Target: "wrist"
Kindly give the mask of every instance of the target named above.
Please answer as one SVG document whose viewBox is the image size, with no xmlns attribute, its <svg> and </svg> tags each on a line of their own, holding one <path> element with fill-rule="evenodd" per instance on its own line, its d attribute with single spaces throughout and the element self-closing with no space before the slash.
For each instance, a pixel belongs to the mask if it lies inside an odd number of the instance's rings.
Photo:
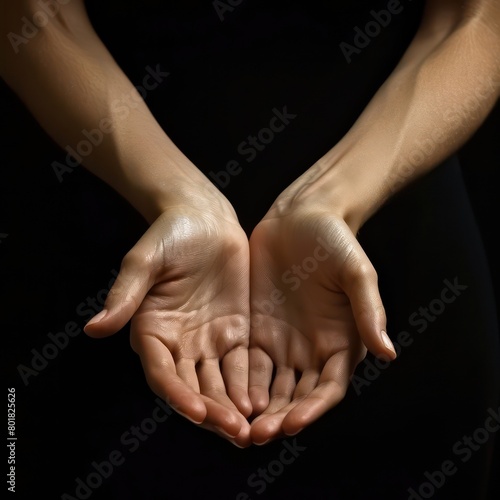
<svg viewBox="0 0 500 500">
<path fill-rule="evenodd" d="M 268 217 L 283 216 L 291 212 L 299 211 L 308 212 L 325 212 L 338 217 L 345 221 L 355 235 L 363 225 L 383 204 L 390 194 L 387 188 L 388 184 L 379 170 L 361 159 L 350 158 L 346 155 L 328 154 L 321 158 L 278 197 L 268 213 Z"/>
<path fill-rule="evenodd" d="M 129 164 L 124 170 L 129 174 L 121 177 L 122 181 L 119 185 L 114 186 L 146 220 L 150 225 L 165 211 L 177 206 L 191 207 L 208 215 L 212 214 L 232 222 L 237 221 L 236 213 L 228 200 L 213 184 L 189 159 L 182 155 L 170 155 L 165 162 L 165 155 L 156 161 L 150 158 L 148 162 L 141 161 L 140 165 L 134 166 Z"/>
<path fill-rule="evenodd" d="M 235 223 L 239 225 L 238 219 L 234 208 L 224 195 L 207 178 L 201 179 L 197 182 L 187 182 L 183 177 L 178 177 L 170 183 L 168 188 L 159 190 L 151 198 L 146 209 L 145 207 L 141 212 L 145 218 L 150 224 L 156 220 L 162 214 L 171 209 L 177 207 L 188 207 L 207 217 L 214 217 L 220 221 L 224 220 L 231 223 Z"/>
<path fill-rule="evenodd" d="M 384 165 L 380 165 L 376 156 L 361 157 L 348 154 L 339 158 L 325 156 L 318 162 L 323 173 L 316 188 L 317 192 L 315 196 L 318 200 L 323 200 L 326 207 L 335 213 L 339 214 L 355 234 L 379 209 L 391 195 L 389 178 L 391 170 L 391 161 L 388 157 Z"/>
</svg>

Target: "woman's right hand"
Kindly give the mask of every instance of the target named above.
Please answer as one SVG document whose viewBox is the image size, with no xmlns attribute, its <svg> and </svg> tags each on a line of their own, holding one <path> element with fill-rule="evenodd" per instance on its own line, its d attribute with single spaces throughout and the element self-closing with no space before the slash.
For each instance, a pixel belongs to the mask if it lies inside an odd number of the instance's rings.
<svg viewBox="0 0 500 500">
<path fill-rule="evenodd" d="M 202 207 L 195 201 L 192 206 L 177 204 L 165 209 L 123 259 L 119 274 L 107 298 L 103 311 L 86 325 L 85 330 L 90 337 L 102 337 L 118 332 L 131 318 L 131 346 L 140 357 L 148 384 L 155 393 L 164 399 L 178 412 L 195 423 L 220 435 L 242 448 L 250 445 L 250 426 L 246 419 L 252 412 L 248 391 L 249 295 L 249 261 L 248 238 L 239 224 L 232 208 L 225 198 L 220 198 L 216 210 L 214 204 Z"/>
</svg>

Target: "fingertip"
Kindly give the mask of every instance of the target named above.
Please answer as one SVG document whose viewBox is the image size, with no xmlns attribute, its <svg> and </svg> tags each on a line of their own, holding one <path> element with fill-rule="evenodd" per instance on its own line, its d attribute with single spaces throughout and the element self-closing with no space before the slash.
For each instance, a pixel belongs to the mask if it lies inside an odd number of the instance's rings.
<svg viewBox="0 0 500 500">
<path fill-rule="evenodd" d="M 236 417 L 237 416 L 233 416 L 225 421 L 224 426 L 230 436 L 234 438 L 235 437 L 239 434 L 243 427 L 243 422 Z"/>
<path fill-rule="evenodd" d="M 256 440 L 254 440 L 254 444 L 258 446 L 263 446 L 269 442 L 270 442 L 270 438 L 267 438 L 265 441 L 259 442 Z"/>
<path fill-rule="evenodd" d="M 292 437 L 300 433 L 304 428 L 305 427 L 300 427 L 294 428 L 292 427 L 287 430 L 284 427 L 283 431 L 284 433 L 287 437 Z"/>
<path fill-rule="evenodd" d="M 386 349 L 386 351 L 390 358 L 392 360 L 396 359 L 397 355 L 396 350 L 386 331 L 385 330 L 381 330 L 380 335 L 383 343 Z"/>
<path fill-rule="evenodd" d="M 207 411 L 203 403 L 201 406 L 197 405 L 192 407 L 188 409 L 184 409 L 182 410 L 173 406 L 172 407 L 177 413 L 193 423 L 199 425 L 203 423 L 207 415 Z"/>
<path fill-rule="evenodd" d="M 228 395 L 240 413 L 247 419 L 252 413 L 253 409 L 252 403 L 246 389 L 239 386 L 228 386 Z"/>
<path fill-rule="evenodd" d="M 311 405 L 311 402 L 303 401 L 290 411 L 285 417 L 282 424 L 282 429 L 285 435 L 290 436 L 294 436 L 301 432 L 305 427 L 309 425 L 318 418 L 321 413 L 321 409 Z"/>
<path fill-rule="evenodd" d="M 251 434 L 251 439 L 253 443 L 258 446 L 262 446 L 268 443 L 271 438 L 264 425 L 256 425 L 252 423 Z"/>
<path fill-rule="evenodd" d="M 282 417 L 275 414 L 273 415 L 269 414 L 255 420 L 251 425 L 251 434 L 252 442 L 256 445 L 262 446 L 281 435 L 282 435 Z"/>
<path fill-rule="evenodd" d="M 362 340 L 367 350 L 374 356 L 385 361 L 394 361 L 397 357 L 397 352 L 395 347 L 385 330 L 375 331 L 373 330 L 362 335 Z"/>
<path fill-rule="evenodd" d="M 282 426 L 283 431 L 285 435 L 290 437 L 294 436 L 300 432 L 307 424 L 305 421 L 307 419 L 303 418 L 294 418 L 287 415 L 283 421 Z"/>
<path fill-rule="evenodd" d="M 247 421 L 246 425 L 243 425 L 240 431 L 236 437 L 234 439 L 233 443 L 237 446 L 241 448 L 246 448 L 250 446 L 252 444 L 250 430 L 250 426 Z"/>
<path fill-rule="evenodd" d="M 250 417 L 254 411 L 253 406 L 248 395 L 244 397 L 243 397 L 239 400 L 238 404 L 235 403 L 238 409 L 242 415 L 246 418 Z"/>
<path fill-rule="evenodd" d="M 249 398 L 251 403 L 252 411 L 252 415 L 259 415 L 268 407 L 269 403 L 269 395 L 267 391 L 263 391 L 257 388 L 249 388 Z"/>
<path fill-rule="evenodd" d="M 217 430 L 228 437 L 232 439 L 236 438 L 239 434 L 242 428 L 242 423 L 235 419 L 224 419 L 226 420 L 219 425 L 215 426 Z"/>
<path fill-rule="evenodd" d="M 84 332 L 91 337 L 98 337 L 102 336 L 103 330 L 97 327 L 103 319 L 107 316 L 108 312 L 106 309 L 102 309 L 102 310 L 89 320 L 83 328 Z"/>
<path fill-rule="evenodd" d="M 180 415 L 194 424 L 199 425 L 203 423 L 207 417 L 208 411 L 205 404 L 199 395 L 190 389 L 188 391 L 189 396 L 181 395 L 172 393 L 169 398 L 169 392 L 162 387 L 162 391 L 155 391 L 157 394 L 161 392 L 164 396 L 165 401 Z"/>
<path fill-rule="evenodd" d="M 245 421 L 246 425 L 242 425 L 239 433 L 235 436 L 229 436 L 221 427 L 217 426 L 214 427 L 216 433 L 222 437 L 226 439 L 231 443 L 238 448 L 242 449 L 247 448 L 253 444 L 251 439 L 250 432 L 250 424 Z"/>
<path fill-rule="evenodd" d="M 91 319 L 83 328 L 85 334 L 93 338 L 104 338 L 112 335 L 124 328 L 128 321 L 128 316 L 124 315 L 122 311 L 116 311 L 104 309 Z"/>
</svg>

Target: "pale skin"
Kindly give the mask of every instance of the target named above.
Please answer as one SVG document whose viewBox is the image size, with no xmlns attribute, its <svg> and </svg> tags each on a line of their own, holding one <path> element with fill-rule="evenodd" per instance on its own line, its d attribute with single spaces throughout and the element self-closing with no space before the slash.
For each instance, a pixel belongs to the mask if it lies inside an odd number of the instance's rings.
<svg viewBox="0 0 500 500">
<path fill-rule="evenodd" d="M 91 130 L 105 117 L 115 125 L 85 160 L 84 167 L 115 189 L 141 213 L 151 226 L 125 257 L 103 311 L 86 325 L 85 332 L 95 338 L 117 333 L 130 321 L 131 346 L 140 357 L 150 388 L 186 418 L 243 448 L 300 432 L 343 399 L 357 364 L 369 353 L 394 360 L 394 348 L 385 333 L 386 319 L 375 270 L 356 238 L 359 229 L 394 193 L 428 172 L 455 151 L 477 130 L 498 100 L 500 89 L 500 4 L 492 0 L 429 1 L 421 27 L 400 62 L 343 139 L 279 195 L 248 240 L 230 203 L 170 140 L 142 100 L 133 100 L 126 119 L 117 115 L 112 100 L 132 93 L 133 87 L 93 30 L 81 1 L 74 0 L 65 5 L 37 35 L 15 51 L 6 34 L 21 32 L 22 16 L 31 17 L 38 7 L 36 1 L 1 2 L 8 15 L 2 16 L 2 76 L 52 138 L 62 147 L 79 143 L 82 129 Z"/>
</svg>

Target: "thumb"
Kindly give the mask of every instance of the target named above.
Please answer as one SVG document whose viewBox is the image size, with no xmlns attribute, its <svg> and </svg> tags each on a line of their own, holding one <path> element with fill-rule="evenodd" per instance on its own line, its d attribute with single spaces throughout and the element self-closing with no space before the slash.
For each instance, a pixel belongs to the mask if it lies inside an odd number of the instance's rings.
<svg viewBox="0 0 500 500">
<path fill-rule="evenodd" d="M 138 309 L 153 283 L 150 269 L 145 260 L 131 251 L 126 255 L 122 261 L 119 273 L 107 296 L 103 309 L 86 324 L 84 328 L 85 333 L 91 337 L 100 338 L 109 336 L 121 330 L 127 323 Z"/>
<path fill-rule="evenodd" d="M 386 318 L 385 309 L 379 291 L 377 273 L 366 256 L 366 262 L 359 261 L 354 264 L 348 272 L 349 276 L 346 276 L 344 290 L 349 297 L 357 328 L 361 338 L 366 347 L 373 355 L 394 360 L 397 355 L 393 344 L 386 332 Z"/>
</svg>

